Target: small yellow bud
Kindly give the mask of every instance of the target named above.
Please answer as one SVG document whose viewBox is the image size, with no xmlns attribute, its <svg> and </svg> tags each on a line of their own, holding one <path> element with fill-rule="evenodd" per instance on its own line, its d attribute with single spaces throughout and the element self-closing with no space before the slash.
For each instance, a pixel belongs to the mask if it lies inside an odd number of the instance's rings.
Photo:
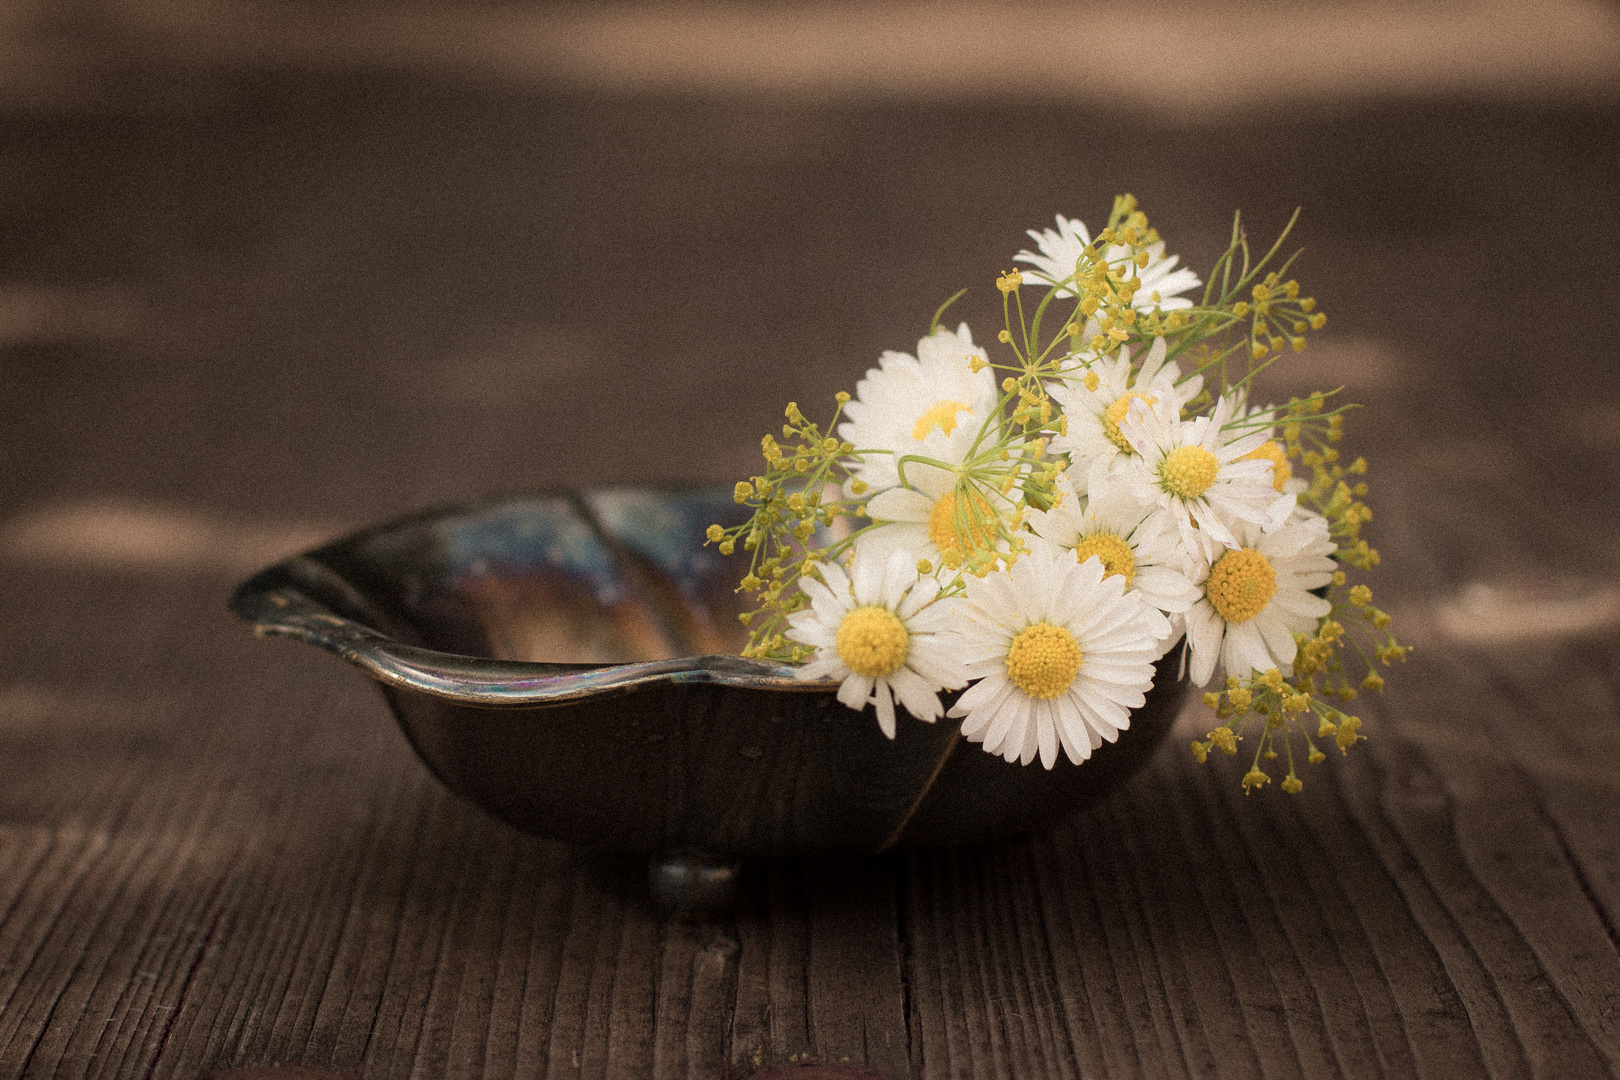
<svg viewBox="0 0 1620 1080">
<path fill-rule="evenodd" d="M 1207 761 L 1208 748 L 1202 743 L 1194 740 L 1191 744 L 1191 751 L 1196 761 L 1201 764 Z"/>
<path fill-rule="evenodd" d="M 1250 310 L 1249 303 L 1242 301 L 1238 301 L 1233 307 L 1233 315 L 1239 318 L 1244 318 L 1249 314 Z"/>
<path fill-rule="evenodd" d="M 1228 700 L 1235 709 L 1241 712 L 1248 708 L 1252 701 L 1252 693 L 1248 689 L 1239 688 L 1228 691 Z"/>
<path fill-rule="evenodd" d="M 1205 692 L 1202 697 L 1203 703 L 1208 707 L 1213 709 L 1219 707 L 1221 696 L 1218 692 Z"/>
<path fill-rule="evenodd" d="M 1311 316 L 1309 320 L 1312 329 L 1319 330 L 1325 326 L 1326 318 L 1325 313 L 1316 313 Z"/>
<path fill-rule="evenodd" d="M 1242 778 L 1242 786 L 1246 794 L 1261 787 L 1269 781 L 1267 774 L 1257 768 L 1253 768 Z"/>
<path fill-rule="evenodd" d="M 728 556 L 734 553 L 735 549 L 735 541 L 731 539 L 727 539 L 719 544 L 718 550 L 723 556 Z"/>
<path fill-rule="evenodd" d="M 745 502 L 754 495 L 754 488 L 748 481 L 738 481 L 734 488 L 734 501 L 740 504 Z"/>
<path fill-rule="evenodd" d="M 1270 298 L 1270 289 L 1264 284 L 1258 284 L 1253 287 L 1252 294 L 1252 298 L 1257 302 L 1263 302 Z"/>
<path fill-rule="evenodd" d="M 1308 756 L 1307 761 L 1312 764 L 1319 764 L 1325 760 L 1326 755 L 1321 750 L 1313 749 Z"/>
<path fill-rule="evenodd" d="M 917 572 L 921 575 L 930 575 L 933 571 L 933 567 L 930 561 L 926 559 L 920 559 L 916 565 Z"/>
<path fill-rule="evenodd" d="M 857 496 L 865 493 L 869 490 L 869 486 L 864 480 L 856 479 L 851 482 L 850 487 L 851 492 Z"/>
<path fill-rule="evenodd" d="M 1001 388 L 1005 393 L 1011 393 L 1017 389 L 1017 381 L 1013 377 L 1009 376 L 1002 381 Z"/>
<path fill-rule="evenodd" d="M 851 396 L 848 392 L 840 391 L 835 396 L 835 400 L 839 405 L 846 404 L 851 400 Z"/>
<path fill-rule="evenodd" d="M 1259 341 L 1254 341 L 1251 346 L 1251 354 L 1252 358 L 1257 360 L 1265 356 L 1269 350 L 1265 344 Z"/>
<path fill-rule="evenodd" d="M 706 531 L 706 538 L 709 543 L 717 543 L 723 540 L 725 535 L 724 529 L 719 524 L 711 524 Z"/>
<path fill-rule="evenodd" d="M 1012 336 L 1010 330 L 1004 329 L 998 333 L 998 341 L 1005 343 L 1010 343 L 1012 340 Z"/>
<path fill-rule="evenodd" d="M 1303 336 L 1294 336 L 1289 339 L 1290 346 L 1294 352 L 1298 353 L 1304 351 L 1308 342 Z"/>
<path fill-rule="evenodd" d="M 969 364 L 970 370 L 974 375 L 990 366 L 986 361 L 976 356 L 969 357 Z"/>
<path fill-rule="evenodd" d="M 1364 689 L 1381 692 L 1385 684 L 1383 677 L 1373 672 L 1369 672 L 1367 676 L 1363 679 L 1361 685 Z"/>
<path fill-rule="evenodd" d="M 1295 776 L 1291 776 L 1282 781 L 1281 786 L 1282 791 L 1288 794 L 1298 794 L 1302 789 L 1304 783 Z"/>
</svg>

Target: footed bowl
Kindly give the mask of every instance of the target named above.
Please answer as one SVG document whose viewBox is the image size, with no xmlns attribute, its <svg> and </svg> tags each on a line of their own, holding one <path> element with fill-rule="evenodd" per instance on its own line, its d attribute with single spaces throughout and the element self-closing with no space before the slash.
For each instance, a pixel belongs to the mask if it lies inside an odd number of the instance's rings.
<svg viewBox="0 0 1620 1080">
<path fill-rule="evenodd" d="M 653 879 L 685 897 L 725 878 L 736 858 L 832 852 L 876 853 L 900 846 L 981 842 L 1041 829 L 1106 795 L 1150 758 L 1183 704 L 1188 684 L 1176 678 L 1179 648 L 1160 661 L 1157 681 L 1117 743 L 1103 745 L 1080 767 L 1062 759 L 1053 770 L 1007 763 L 962 738 L 958 721 L 918 722 L 900 709 L 898 738 L 885 739 L 871 711 L 857 714 L 835 701 L 836 684 L 796 682 L 789 667 L 743 658 L 734 584 L 741 567 L 702 545 L 706 526 L 740 520 L 729 490 L 603 488 L 519 496 L 408 517 L 363 531 L 269 567 L 239 586 L 229 606 L 261 636 L 288 636 L 330 651 L 375 678 L 420 759 L 450 790 L 518 829 L 585 846 L 654 856 Z"/>
</svg>

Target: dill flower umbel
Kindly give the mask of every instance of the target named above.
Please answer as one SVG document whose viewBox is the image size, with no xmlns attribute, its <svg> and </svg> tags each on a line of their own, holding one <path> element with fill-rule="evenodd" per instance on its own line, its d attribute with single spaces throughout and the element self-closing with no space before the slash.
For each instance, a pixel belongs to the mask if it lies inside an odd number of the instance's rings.
<svg viewBox="0 0 1620 1080">
<path fill-rule="evenodd" d="M 1111 263 L 1127 265 L 1136 283 L 1134 305 L 1140 309 L 1177 310 L 1192 307 L 1194 302 L 1179 295 L 1202 284 L 1196 275 L 1187 268 L 1176 269 L 1180 256 L 1165 256 L 1163 241 L 1155 241 L 1142 248 L 1147 257 L 1140 264 L 1131 259 L 1133 253 L 1127 245 L 1110 245 L 1104 258 Z M 1057 230 L 1027 231 L 1035 242 L 1040 254 L 1024 250 L 1012 258 L 1033 268 L 1041 282 L 1058 286 L 1074 276 L 1093 240 L 1083 222 L 1056 215 Z M 1058 297 L 1074 296 L 1072 288 L 1060 287 L 1057 292 Z"/>
<path fill-rule="evenodd" d="M 942 691 L 967 688 L 947 710 L 969 740 L 1013 763 L 1079 763 L 1127 729 L 1167 652 L 1182 648 L 1180 671 L 1200 687 L 1223 677 L 1203 698 L 1218 722 L 1192 753 L 1235 755 L 1245 732 L 1259 731 L 1242 787 L 1253 792 L 1268 784 L 1267 762 L 1288 754 L 1281 792 L 1301 791 L 1292 748 L 1303 739 L 1309 763 L 1325 759 L 1314 738 L 1347 751 L 1363 738 L 1360 720 L 1335 706 L 1384 687 L 1382 668 L 1406 658 L 1367 585 L 1350 579 L 1380 564 L 1362 528 L 1370 521 L 1366 459 L 1340 457 L 1347 406 L 1325 392 L 1264 409 L 1248 405 L 1256 374 L 1303 349 L 1326 318 L 1278 259 L 1282 238 L 1257 257 L 1237 219 L 1226 251 L 1201 279 L 1172 256 L 1132 196 L 1120 196 L 1099 233 L 1062 216 L 1013 259 L 1027 268 L 996 274 L 1004 324 L 989 347 L 977 345 L 967 327 L 941 328 L 942 304 L 912 354 L 886 351 L 822 427 L 789 402 L 781 436 L 761 439 L 762 471 L 736 485 L 734 498 L 752 511 L 744 524 L 708 529 L 709 542 L 748 561 L 739 590 L 753 597 L 746 656 L 799 665 L 799 678 L 828 685 L 850 709 L 874 708 L 883 732 L 896 738 L 895 702 L 926 722 L 946 711 Z"/>
<path fill-rule="evenodd" d="M 815 657 L 798 671 L 799 679 L 839 679 L 838 700 L 854 710 L 873 704 L 882 731 L 891 739 L 896 736 L 895 699 L 917 718 L 931 723 L 941 715 L 940 689 L 958 689 L 966 683 L 953 661 L 951 641 L 941 636 L 960 600 L 939 598 L 939 583 L 934 578 L 918 575 L 915 557 L 898 550 L 881 561 L 858 551 L 848 574 L 836 563 L 815 564 L 822 580 L 804 575 L 799 583 L 811 606 L 790 615 L 788 637 L 816 649 Z"/>
</svg>

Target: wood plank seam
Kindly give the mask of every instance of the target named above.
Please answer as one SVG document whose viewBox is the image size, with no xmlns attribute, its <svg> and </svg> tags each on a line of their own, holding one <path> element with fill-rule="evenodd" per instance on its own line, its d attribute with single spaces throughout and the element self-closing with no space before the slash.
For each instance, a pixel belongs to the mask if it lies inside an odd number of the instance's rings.
<svg viewBox="0 0 1620 1080">
<path fill-rule="evenodd" d="M 223 909 L 215 912 L 202 939 L 188 973 L 180 995 L 167 1019 L 148 1066 L 143 1075 L 143 1080 L 153 1080 L 173 1032 L 174 1026 L 185 1007 L 197 983 L 199 974 L 213 944 L 224 913 Z"/>
</svg>

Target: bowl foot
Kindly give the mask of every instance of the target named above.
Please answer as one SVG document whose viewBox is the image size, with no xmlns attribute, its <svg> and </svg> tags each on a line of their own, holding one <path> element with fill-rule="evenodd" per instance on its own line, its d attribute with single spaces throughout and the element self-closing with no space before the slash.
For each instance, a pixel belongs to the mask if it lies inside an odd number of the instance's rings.
<svg viewBox="0 0 1620 1080">
<path fill-rule="evenodd" d="M 693 848 L 682 848 L 653 854 L 649 859 L 648 877 L 651 894 L 658 907 L 666 913 L 687 921 L 704 921 L 728 915 L 734 906 L 741 869 L 741 861 Z"/>
</svg>

